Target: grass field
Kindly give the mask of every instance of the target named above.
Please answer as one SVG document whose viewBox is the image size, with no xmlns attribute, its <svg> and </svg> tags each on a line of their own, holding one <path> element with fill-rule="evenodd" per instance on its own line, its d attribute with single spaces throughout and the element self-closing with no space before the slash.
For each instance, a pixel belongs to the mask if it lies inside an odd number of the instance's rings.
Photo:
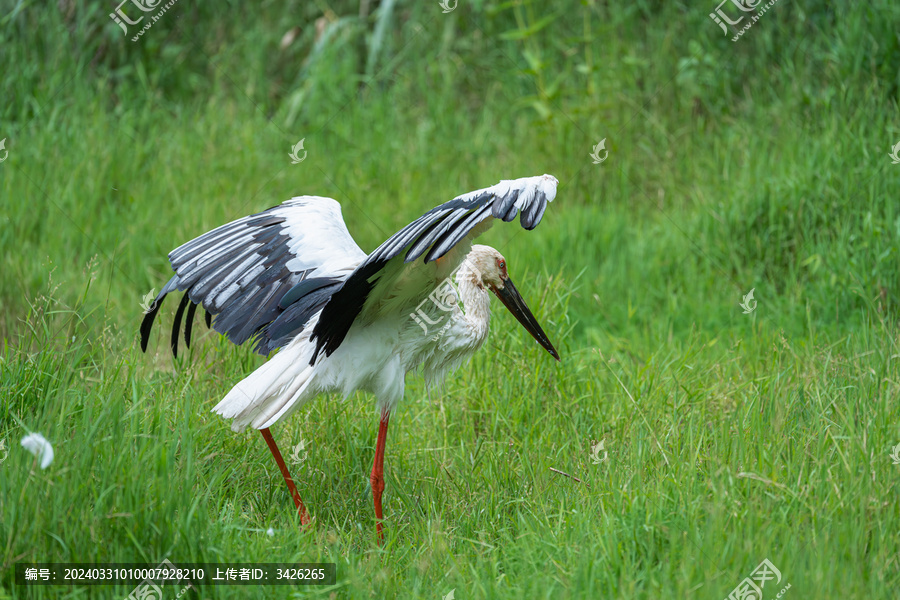
<svg viewBox="0 0 900 600">
<path fill-rule="evenodd" d="M 900 42 L 900 7 L 885 0 L 835 8 L 824 2 L 778 1 L 735 43 L 708 17 L 716 3 L 635 2 L 616 7 L 597 2 L 463 2 L 446 14 L 436 2 L 224 2 L 213 7 L 180 1 L 135 43 L 107 15 L 114 3 L 72 0 L 47 6 L 0 0 L 0 50 L 4 65 L 0 131 L 8 156 L 0 164 L 0 333 L 0 598 L 126 598 L 134 586 L 18 586 L 13 565 L 23 562 L 337 562 L 337 585 L 311 588 L 218 586 L 187 591 L 186 597 L 456 598 L 725 598 L 766 558 L 782 575 L 764 587 L 763 598 L 895 598 L 900 580 L 900 465 L 891 456 L 899 442 L 900 168 L 888 155 L 899 140 Z M 561 180 L 557 197 L 534 232 L 500 222 L 480 240 L 504 252 L 514 280 L 563 356 L 557 364 L 499 307 L 483 351 L 436 390 L 411 373 L 404 401 L 392 419 L 386 459 L 386 544 L 376 544 L 369 480 L 378 420 L 373 397 L 322 398 L 272 430 L 284 453 L 303 441 L 307 458 L 291 468 L 316 522 L 303 532 L 279 473 L 258 433 L 235 434 L 210 408 L 263 359 L 198 325 L 195 345 L 172 360 L 167 337 L 175 302 L 165 305 L 147 355 L 136 344 L 143 296 L 169 279 L 168 250 L 221 224 L 305 193 L 339 199 L 350 231 L 366 251 L 441 201 L 504 179 L 543 173 Z M 44 471 L 18 443 L 28 431 L 42 432 L 54 445 L 55 461 Z M 287 154 L 302 137 L 307 158 L 295 165 Z M 589 153 L 603 138 L 609 157 L 595 165 Z M 757 305 L 747 314 L 739 304 L 752 288 Z M 278 45 L 297 26 L 295 42 Z"/>
</svg>

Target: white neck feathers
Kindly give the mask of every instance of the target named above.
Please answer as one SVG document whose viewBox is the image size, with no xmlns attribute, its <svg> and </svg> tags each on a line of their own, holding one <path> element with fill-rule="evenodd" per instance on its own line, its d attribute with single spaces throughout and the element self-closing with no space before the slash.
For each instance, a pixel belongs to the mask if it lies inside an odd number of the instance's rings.
<svg viewBox="0 0 900 600">
<path fill-rule="evenodd" d="M 457 280 L 460 297 L 464 308 L 465 318 L 476 337 L 481 341 L 487 336 L 490 317 L 490 299 L 488 290 L 485 288 L 477 271 L 468 267 L 468 264 L 464 264 L 457 273 Z"/>
</svg>

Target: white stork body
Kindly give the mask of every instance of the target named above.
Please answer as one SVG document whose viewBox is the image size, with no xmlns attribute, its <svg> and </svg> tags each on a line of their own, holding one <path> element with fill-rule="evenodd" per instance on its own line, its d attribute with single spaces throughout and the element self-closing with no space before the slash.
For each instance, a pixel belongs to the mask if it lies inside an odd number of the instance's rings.
<svg viewBox="0 0 900 600">
<path fill-rule="evenodd" d="M 456 299 L 457 290 L 449 289 L 448 312 L 429 300 L 415 304 L 415 299 L 393 303 L 399 310 L 390 311 L 377 321 L 354 323 L 344 340 L 334 353 L 320 358 L 314 367 L 309 365 L 316 345 L 310 340 L 320 315 L 313 316 L 302 332 L 268 362 L 235 386 L 213 410 L 224 417 L 233 419 L 232 428 L 239 432 L 249 425 L 257 429 L 268 428 L 310 400 L 324 393 L 338 393 L 346 397 L 358 390 L 370 392 L 377 398 L 382 412 L 391 411 L 403 397 L 406 374 L 421 366 L 427 383 L 435 383 L 470 359 L 485 341 L 489 330 L 490 302 L 489 292 L 476 281 L 477 273 L 464 267 L 459 270 L 458 296 L 463 306 L 461 310 Z M 474 260 L 497 252 L 487 246 L 476 246 L 470 255 Z"/>
<path fill-rule="evenodd" d="M 337 201 L 315 196 L 300 196 L 263 212 L 233 221 L 180 246 L 168 255 L 175 274 L 154 301 L 141 326 L 141 345 L 145 351 L 153 322 L 166 295 L 177 290 L 186 292 L 174 316 L 171 346 L 176 356 L 182 317 L 187 308 L 184 339 L 189 347 L 195 309 L 202 304 L 209 324 L 238 345 L 254 338 L 257 352 L 266 356 L 280 349 L 271 359 L 236 385 L 213 409 L 240 431 L 249 426 L 260 430 L 277 460 L 303 519 L 309 519 L 268 428 L 319 394 L 335 392 L 347 396 L 359 389 L 373 393 L 380 403 L 381 417 L 372 482 L 377 517 L 381 519 L 382 464 L 389 415 L 403 396 L 407 372 L 420 368 L 430 385 L 469 359 L 487 339 L 492 291 L 547 351 L 558 360 L 558 354 L 509 278 L 505 259 L 492 247 L 472 245 L 473 239 L 488 229 L 496 218 L 511 222 L 519 214 L 522 227 L 533 230 L 556 193 L 557 180 L 549 175 L 505 181 L 458 197 L 423 214 L 368 255 L 359 248 L 345 227 Z"/>
</svg>

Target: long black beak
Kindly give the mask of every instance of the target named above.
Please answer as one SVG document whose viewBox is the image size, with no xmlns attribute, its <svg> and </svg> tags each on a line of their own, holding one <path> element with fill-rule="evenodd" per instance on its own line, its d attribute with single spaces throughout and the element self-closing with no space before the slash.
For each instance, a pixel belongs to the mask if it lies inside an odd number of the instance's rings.
<svg viewBox="0 0 900 600">
<path fill-rule="evenodd" d="M 558 353 L 551 343 L 540 325 L 526 304 L 524 300 L 510 279 L 507 279 L 503 288 L 491 288 L 505 306 L 535 339 L 543 347 L 557 360 L 560 360 Z"/>
</svg>

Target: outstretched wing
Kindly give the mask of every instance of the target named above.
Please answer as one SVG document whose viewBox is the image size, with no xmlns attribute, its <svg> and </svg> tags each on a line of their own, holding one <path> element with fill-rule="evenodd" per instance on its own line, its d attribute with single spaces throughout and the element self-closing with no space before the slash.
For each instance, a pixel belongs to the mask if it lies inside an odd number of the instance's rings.
<svg viewBox="0 0 900 600">
<path fill-rule="evenodd" d="M 472 240 L 489 228 L 494 217 L 510 222 L 521 212 L 520 223 L 527 231 L 535 228 L 541 220 L 548 203 L 555 198 L 558 181 L 554 176 L 546 175 L 502 181 L 496 185 L 462 195 L 431 210 L 405 227 L 383 243 L 362 262 L 326 304 L 313 331 L 316 347 L 311 364 L 315 361 L 321 350 L 330 355 L 339 347 L 356 318 L 368 312 L 388 298 L 413 298 L 429 292 L 433 286 L 461 263 L 471 248 Z"/>
<path fill-rule="evenodd" d="M 177 290 L 186 292 L 176 312 L 172 330 L 171 349 L 176 356 L 181 321 L 184 311 L 189 305 L 185 330 L 185 343 L 189 347 L 194 312 L 199 304 L 207 310 L 207 324 L 239 345 L 255 335 L 258 339 L 256 351 L 264 355 L 286 343 L 324 304 L 366 256 L 351 237 L 342 218 L 340 204 L 330 198 L 302 195 L 260 213 L 233 221 L 180 246 L 168 255 L 175 274 L 156 298 L 141 325 L 141 347 L 145 351 L 154 320 L 166 295 Z"/>
</svg>

